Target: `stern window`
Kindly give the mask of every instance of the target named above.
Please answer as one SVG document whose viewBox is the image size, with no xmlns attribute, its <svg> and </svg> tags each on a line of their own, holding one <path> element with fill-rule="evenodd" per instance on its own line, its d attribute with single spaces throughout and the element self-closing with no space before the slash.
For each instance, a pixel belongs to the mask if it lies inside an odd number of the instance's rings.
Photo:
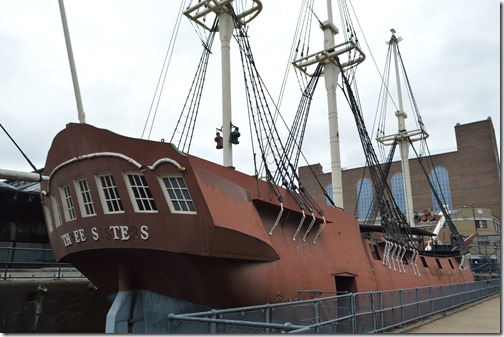
<svg viewBox="0 0 504 337">
<path fill-rule="evenodd" d="M 48 206 L 47 205 L 43 205 L 43 210 L 45 217 L 49 235 L 53 230 L 53 223 L 51 214 Z"/>
<path fill-rule="evenodd" d="M 183 213 L 196 214 L 196 210 L 188 189 L 185 182 L 184 178 L 180 176 L 169 176 L 165 177 L 160 177 L 161 183 L 170 208 L 173 213 Z"/>
<path fill-rule="evenodd" d="M 68 185 L 67 185 L 61 188 L 61 195 L 63 203 L 65 219 L 67 222 L 76 219 L 76 216 L 75 209 L 72 197 L 70 193 L 70 190 Z"/>
<path fill-rule="evenodd" d="M 114 180 L 112 175 L 102 175 L 97 177 L 97 181 L 101 189 L 99 190 L 103 207 L 105 213 L 120 213 L 124 212 L 123 206 L 120 198 L 118 192 L 117 187 Z"/>
<path fill-rule="evenodd" d="M 130 195 L 133 200 L 133 205 L 136 212 L 156 212 L 157 208 L 155 202 L 145 178 L 143 174 L 129 173 L 127 176 L 127 184 Z"/>
<path fill-rule="evenodd" d="M 76 181 L 76 189 L 81 193 L 77 195 L 81 211 L 82 217 L 96 215 L 94 204 L 92 199 L 90 190 L 87 179 L 84 178 Z"/>
<path fill-rule="evenodd" d="M 62 225 L 62 220 L 59 206 L 57 198 L 53 195 L 51 197 L 51 202 L 53 207 L 53 211 L 55 219 L 55 224 L 56 228 Z"/>
</svg>

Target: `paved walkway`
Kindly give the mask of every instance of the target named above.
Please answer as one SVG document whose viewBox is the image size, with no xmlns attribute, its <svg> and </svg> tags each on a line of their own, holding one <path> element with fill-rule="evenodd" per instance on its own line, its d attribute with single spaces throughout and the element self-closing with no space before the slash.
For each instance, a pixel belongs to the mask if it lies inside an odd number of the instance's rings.
<svg viewBox="0 0 504 337">
<path fill-rule="evenodd" d="M 489 333 L 502 334 L 501 305 L 501 296 L 499 294 L 477 302 L 468 304 L 464 306 L 436 315 L 408 325 L 404 327 L 389 331 L 388 333 L 413 333 L 418 334 L 435 333 L 439 334 L 443 333 L 470 333 L 487 334 Z"/>
</svg>

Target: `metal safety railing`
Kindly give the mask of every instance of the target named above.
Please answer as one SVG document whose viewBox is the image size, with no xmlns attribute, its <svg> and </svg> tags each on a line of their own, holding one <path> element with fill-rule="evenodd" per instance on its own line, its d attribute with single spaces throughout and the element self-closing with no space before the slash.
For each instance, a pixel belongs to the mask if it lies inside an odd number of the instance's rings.
<svg viewBox="0 0 504 337">
<path fill-rule="evenodd" d="M 41 278 L 54 278 L 58 279 L 65 278 L 83 278 L 84 276 L 75 268 L 71 264 L 62 262 L 57 262 L 54 257 L 52 249 L 46 248 L 0 247 L 0 264 L 3 280 L 10 279 Z"/>
<path fill-rule="evenodd" d="M 299 301 L 211 311 L 185 314 L 169 314 L 168 319 L 168 331 L 174 333 L 232 333 L 236 334 L 247 333 L 366 333 L 381 332 L 396 327 L 499 293 L 501 288 L 500 278 L 470 283 L 453 284 L 387 291 L 349 294 Z"/>
</svg>

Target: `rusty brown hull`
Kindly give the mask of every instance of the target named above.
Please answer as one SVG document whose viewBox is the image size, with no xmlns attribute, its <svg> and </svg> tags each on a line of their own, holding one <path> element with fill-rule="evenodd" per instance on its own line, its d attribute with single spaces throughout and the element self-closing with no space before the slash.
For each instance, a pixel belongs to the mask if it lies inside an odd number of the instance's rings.
<svg viewBox="0 0 504 337">
<path fill-rule="evenodd" d="M 44 173 L 51 180 L 41 183 L 42 198 L 48 224 L 49 236 L 56 258 L 70 262 L 107 295 L 123 290 L 141 289 L 182 300 L 220 308 L 286 301 L 299 298 L 304 290 L 316 290 L 329 293 L 340 291 L 362 292 L 474 281 L 470 268 L 458 269 L 460 259 L 455 257 L 425 256 L 418 264 L 420 276 L 409 263 L 405 265 L 406 273 L 383 265 L 384 242 L 364 238 L 355 216 L 323 204 L 324 218 L 306 211 L 304 221 L 302 211 L 286 190 L 281 189 L 284 199 L 282 205 L 264 181 L 228 168 L 179 152 L 170 144 L 128 138 L 89 125 L 70 124 L 55 137 L 48 155 Z M 162 183 L 162 177 L 183 177 L 196 212 L 175 212 Z M 156 206 L 155 210 L 139 211 L 131 188 L 128 184 L 127 174 L 143 175 Z M 99 177 L 104 174 L 113 176 L 123 208 L 122 212 L 109 213 L 100 188 Z M 89 197 L 93 203 L 95 214 L 85 214 L 79 182 L 87 180 Z M 67 220 L 68 198 L 73 201 L 75 218 Z M 277 227 L 269 234 L 283 207 Z M 313 219 L 313 228 L 306 233 Z M 324 229 L 316 236 L 322 225 Z M 301 230 L 295 235 L 301 223 Z"/>
</svg>

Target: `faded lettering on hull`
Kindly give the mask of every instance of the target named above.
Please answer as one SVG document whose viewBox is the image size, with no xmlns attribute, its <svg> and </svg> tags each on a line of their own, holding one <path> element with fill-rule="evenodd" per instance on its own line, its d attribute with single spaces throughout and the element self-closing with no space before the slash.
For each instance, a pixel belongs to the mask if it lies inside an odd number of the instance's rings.
<svg viewBox="0 0 504 337">
<path fill-rule="evenodd" d="M 111 241 L 148 240 L 149 238 L 149 227 L 146 225 L 139 226 L 117 225 L 109 225 L 111 226 L 99 227 L 92 227 L 89 234 L 84 228 L 77 229 L 71 232 L 61 235 L 61 239 L 65 247 L 71 246 L 73 244 L 80 244 L 87 241 L 89 236 L 94 241 L 107 240 Z"/>
</svg>

